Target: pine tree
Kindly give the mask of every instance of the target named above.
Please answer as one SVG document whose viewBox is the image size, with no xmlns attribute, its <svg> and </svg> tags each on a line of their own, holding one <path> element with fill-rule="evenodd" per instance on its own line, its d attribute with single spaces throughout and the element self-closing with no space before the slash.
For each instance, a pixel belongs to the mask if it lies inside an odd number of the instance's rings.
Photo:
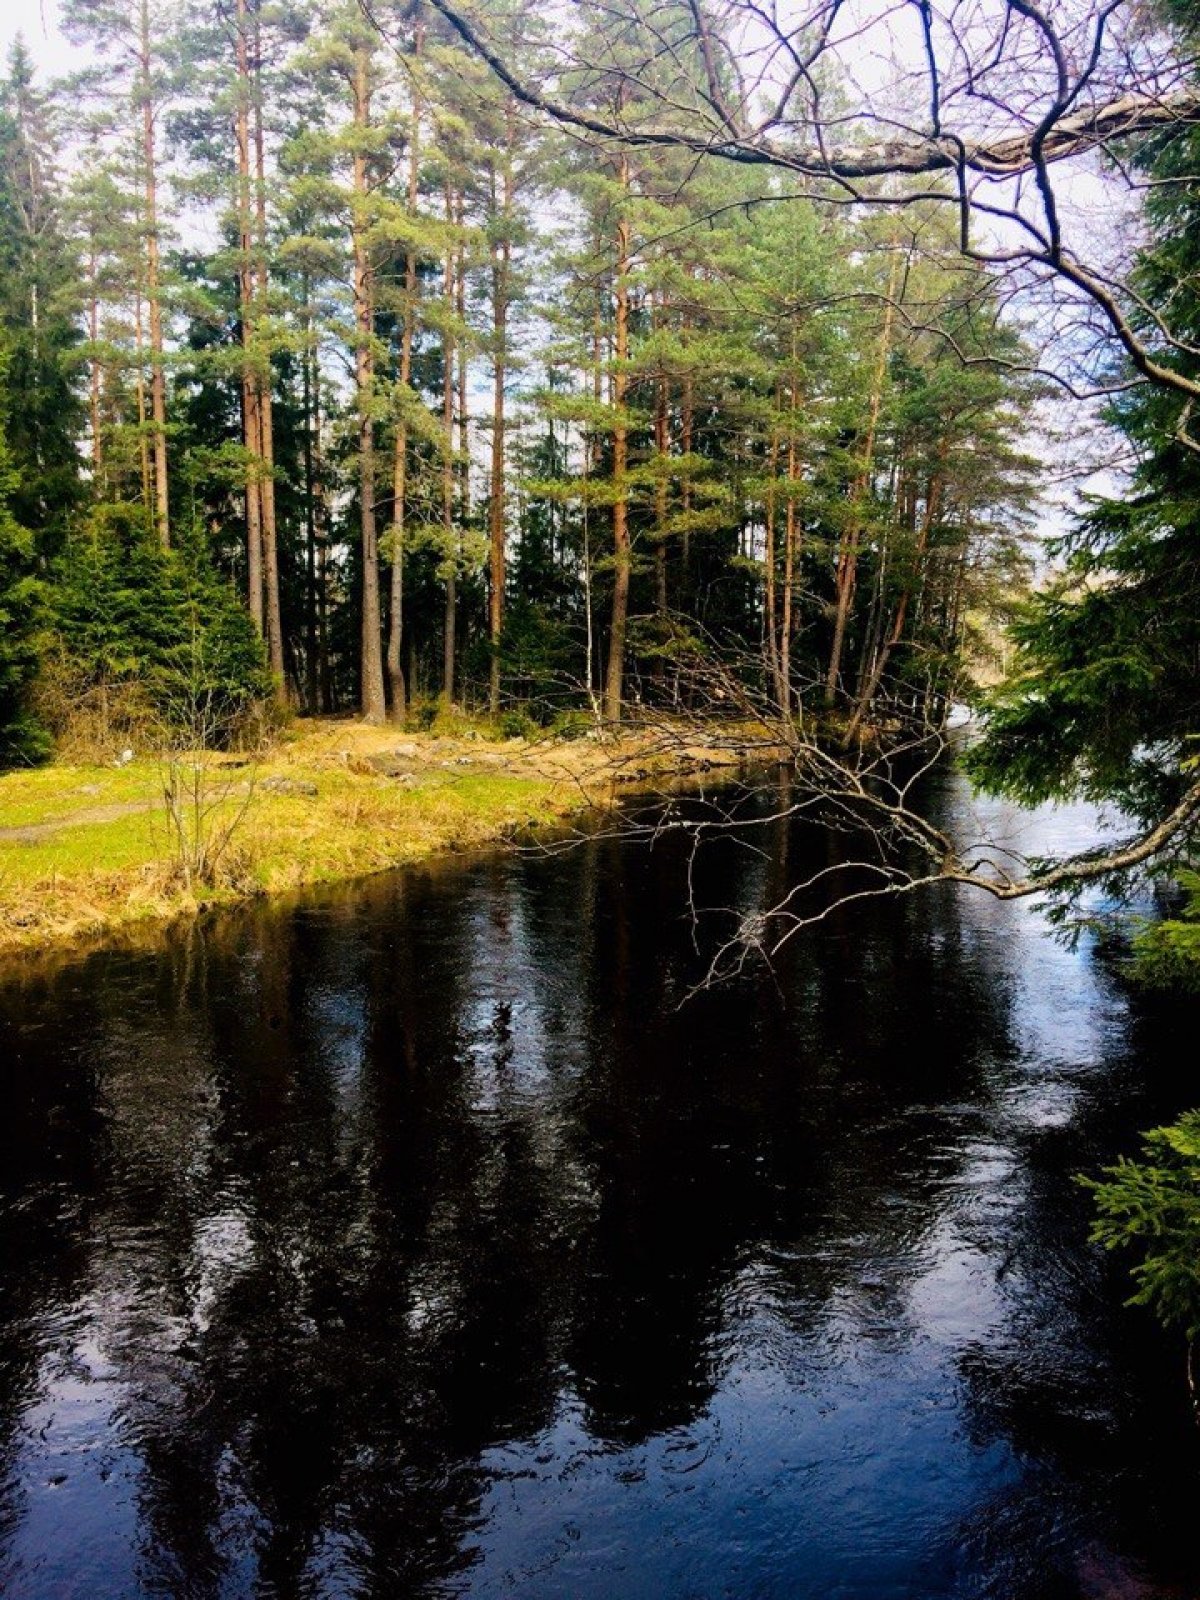
<svg viewBox="0 0 1200 1600">
<path fill-rule="evenodd" d="M 174 93 L 168 41 L 173 38 L 180 18 L 160 0 L 66 0 L 62 19 L 69 37 L 88 44 L 102 63 L 90 76 L 110 99 L 113 132 L 131 140 L 138 191 L 141 254 L 137 300 L 139 354 L 143 333 L 149 372 L 149 446 L 155 527 L 163 547 L 170 545 L 170 489 L 167 426 L 167 313 L 162 250 L 162 211 L 164 199 L 161 163 L 161 127 Z"/>
</svg>

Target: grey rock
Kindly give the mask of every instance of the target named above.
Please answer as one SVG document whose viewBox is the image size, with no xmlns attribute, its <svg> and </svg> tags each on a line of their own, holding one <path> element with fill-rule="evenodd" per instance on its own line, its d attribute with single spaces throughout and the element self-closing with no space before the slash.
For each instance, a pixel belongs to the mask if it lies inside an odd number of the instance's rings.
<svg viewBox="0 0 1200 1600">
<path fill-rule="evenodd" d="M 311 798 L 318 796 L 318 786 L 309 780 L 293 779 L 285 777 L 270 777 L 262 780 L 261 787 L 264 792 L 285 796 L 293 796 Z"/>
<path fill-rule="evenodd" d="M 399 778 L 409 776 L 415 771 L 415 764 L 402 750 L 368 754 L 362 758 L 363 765 L 380 776 L 391 778 Z"/>
</svg>

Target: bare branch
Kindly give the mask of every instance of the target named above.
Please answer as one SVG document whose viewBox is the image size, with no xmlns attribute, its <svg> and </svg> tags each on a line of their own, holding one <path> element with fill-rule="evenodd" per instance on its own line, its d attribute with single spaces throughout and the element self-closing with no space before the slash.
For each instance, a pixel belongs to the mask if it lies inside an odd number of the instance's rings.
<svg viewBox="0 0 1200 1600">
<path fill-rule="evenodd" d="M 1200 120 L 1200 92 L 1186 88 L 1164 96 L 1135 90 L 1098 105 L 1069 113 L 1053 111 L 1036 127 L 1000 137 L 968 141 L 934 131 L 921 138 L 887 140 L 859 147 L 795 146 L 770 140 L 764 134 L 738 135 L 724 117 L 708 131 L 693 132 L 682 126 L 641 126 L 580 108 L 542 90 L 516 71 L 455 0 L 428 0 L 453 30 L 491 69 L 521 102 L 565 125 L 633 147 L 684 148 L 744 164 L 779 168 L 813 178 L 860 180 L 895 175 L 915 176 L 966 169 L 995 178 L 1009 178 L 1099 149 L 1109 142 Z M 359 0 L 369 17 L 371 0 Z M 1063 93 L 1063 105 L 1076 97 Z"/>
</svg>

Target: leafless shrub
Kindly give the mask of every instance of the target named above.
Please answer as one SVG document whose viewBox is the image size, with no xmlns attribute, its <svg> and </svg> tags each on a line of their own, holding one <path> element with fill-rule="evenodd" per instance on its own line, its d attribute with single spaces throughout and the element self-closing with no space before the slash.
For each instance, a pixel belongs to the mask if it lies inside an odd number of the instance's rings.
<svg viewBox="0 0 1200 1600">
<path fill-rule="evenodd" d="M 235 842 L 254 802 L 256 771 L 254 764 L 242 760 L 232 765 L 225 752 L 247 733 L 245 702 L 215 684 L 206 670 L 202 640 L 197 633 L 192 640 L 187 670 L 160 702 L 157 748 L 169 852 L 172 865 L 188 892 L 211 887 L 238 875 L 241 864 Z"/>
</svg>

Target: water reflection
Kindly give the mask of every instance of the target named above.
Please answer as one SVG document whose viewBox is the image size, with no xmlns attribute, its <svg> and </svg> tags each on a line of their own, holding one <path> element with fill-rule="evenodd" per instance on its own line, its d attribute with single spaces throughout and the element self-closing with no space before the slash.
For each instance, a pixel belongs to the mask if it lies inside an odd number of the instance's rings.
<svg viewBox="0 0 1200 1600">
<path fill-rule="evenodd" d="M 1187 1540 L 1198 1477 L 1170 1343 L 1120 1308 L 1121 1281 L 1083 1245 L 1087 1208 L 1070 1175 L 1128 1144 L 1133 1129 L 1190 1101 L 1165 1013 L 1135 1013 L 1092 958 L 1049 943 L 1035 913 L 950 891 L 844 911 L 789 949 L 779 969 L 678 1005 L 705 961 L 686 913 L 686 852 L 599 841 L 572 853 L 402 874 L 292 908 L 229 916 L 189 931 L 156 956 L 104 955 L 0 989 L 0 1590 L 12 1597 L 432 1595 L 1035 1597 L 1193 1592 L 1200 1570 Z M 819 835 L 777 827 L 766 856 L 715 845 L 696 864 L 699 903 L 753 910 L 830 847 Z M 1041 827 L 1076 830 L 1089 820 L 1059 815 Z"/>
</svg>

